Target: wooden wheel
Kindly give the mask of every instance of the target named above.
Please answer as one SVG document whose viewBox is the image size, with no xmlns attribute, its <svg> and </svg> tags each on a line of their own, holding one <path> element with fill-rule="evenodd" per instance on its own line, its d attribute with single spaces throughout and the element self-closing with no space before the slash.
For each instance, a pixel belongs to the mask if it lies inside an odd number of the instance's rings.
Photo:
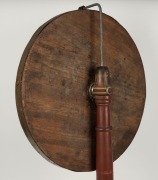
<svg viewBox="0 0 158 180">
<path fill-rule="evenodd" d="M 18 71 L 16 85 L 16 96 L 17 108 L 21 124 L 28 138 L 37 151 L 48 160 L 62 167 L 76 171 L 90 171 L 95 170 L 95 104 L 89 97 L 88 93 L 89 85 L 93 81 L 95 68 L 99 65 L 100 57 L 99 15 L 98 11 L 81 10 L 76 10 L 58 16 L 48 21 L 36 31 L 27 46 L 22 56 Z M 114 160 L 120 157 L 130 144 L 134 137 L 138 129 L 142 117 L 145 100 L 145 77 L 142 62 L 138 51 L 135 44 L 130 36 L 124 28 L 115 20 L 109 16 L 103 14 L 104 58 L 105 64 L 109 67 L 113 92 L 111 109 L 112 111 L 111 117 L 113 129 L 112 139 Z"/>
</svg>

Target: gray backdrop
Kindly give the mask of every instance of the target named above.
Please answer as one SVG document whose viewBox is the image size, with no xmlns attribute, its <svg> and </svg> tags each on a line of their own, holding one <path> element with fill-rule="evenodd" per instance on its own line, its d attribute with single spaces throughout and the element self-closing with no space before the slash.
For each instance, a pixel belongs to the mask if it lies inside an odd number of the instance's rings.
<svg viewBox="0 0 158 180">
<path fill-rule="evenodd" d="M 97 2 L 101 4 L 103 9 L 103 12 L 113 17 L 124 26 L 135 42 L 138 48 L 142 58 L 145 70 L 147 85 L 147 96 L 145 109 L 141 125 L 137 134 L 133 142 L 127 150 L 114 164 L 114 174 L 115 180 L 158 180 L 158 139 L 158 84 L 158 1 L 154 0 L 147 1 L 141 0 L 116 0 L 100 0 L 96 1 L 92 0 L 56 0 L 43 0 L 26 1 L 22 0 L 0 0 L 0 123 L 0 180 L 53 180 L 79 180 L 83 179 L 90 180 L 96 180 L 95 172 L 85 173 L 76 173 L 56 166 L 48 162 L 39 155 L 30 144 L 24 134 L 18 119 L 15 103 L 15 82 L 18 65 L 22 54 L 25 47 L 35 30 L 47 20 L 61 13 L 76 9 L 82 5 L 88 5 Z"/>
</svg>

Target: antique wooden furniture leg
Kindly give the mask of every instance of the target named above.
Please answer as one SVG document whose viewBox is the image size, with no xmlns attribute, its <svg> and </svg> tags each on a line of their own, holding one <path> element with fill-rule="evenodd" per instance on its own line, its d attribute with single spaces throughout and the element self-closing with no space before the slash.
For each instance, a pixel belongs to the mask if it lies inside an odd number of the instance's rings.
<svg viewBox="0 0 158 180">
<path fill-rule="evenodd" d="M 97 68 L 95 76 L 95 81 L 93 86 L 92 87 L 91 91 L 93 96 L 95 100 L 97 110 L 96 131 L 96 170 L 97 180 L 113 180 L 113 165 L 112 148 L 111 133 L 112 127 L 110 121 L 110 112 L 111 92 L 111 88 L 109 85 L 109 79 L 108 81 L 109 75 L 108 68 L 103 66 L 102 66 Z"/>
</svg>

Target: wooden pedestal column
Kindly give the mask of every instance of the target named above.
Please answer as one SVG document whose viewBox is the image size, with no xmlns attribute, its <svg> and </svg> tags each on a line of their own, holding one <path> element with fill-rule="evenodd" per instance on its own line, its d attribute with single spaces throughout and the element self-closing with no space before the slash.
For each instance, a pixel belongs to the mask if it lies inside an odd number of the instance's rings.
<svg viewBox="0 0 158 180">
<path fill-rule="evenodd" d="M 109 85 L 109 79 L 108 81 L 109 74 L 108 69 L 105 67 L 98 67 L 96 71 L 94 87 L 93 85 L 92 90 L 92 94 L 95 99 L 97 110 L 96 133 L 96 168 L 97 180 L 113 180 L 113 162 L 112 147 L 111 132 L 112 128 L 110 120 L 110 112 L 111 92 L 111 88 Z"/>
</svg>

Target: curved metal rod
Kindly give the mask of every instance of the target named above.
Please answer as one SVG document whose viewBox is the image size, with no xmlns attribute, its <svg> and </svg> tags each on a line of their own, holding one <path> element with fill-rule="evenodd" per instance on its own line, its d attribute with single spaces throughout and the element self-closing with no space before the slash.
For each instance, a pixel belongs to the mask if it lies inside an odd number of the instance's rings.
<svg viewBox="0 0 158 180">
<path fill-rule="evenodd" d="M 102 23 L 103 25 L 102 16 L 102 8 L 100 4 L 99 3 L 95 3 L 87 6 L 82 6 L 78 8 L 81 9 L 86 9 L 96 6 L 98 6 L 100 14 L 100 61 L 102 67 L 104 65 L 103 56 L 103 28 Z"/>
</svg>

